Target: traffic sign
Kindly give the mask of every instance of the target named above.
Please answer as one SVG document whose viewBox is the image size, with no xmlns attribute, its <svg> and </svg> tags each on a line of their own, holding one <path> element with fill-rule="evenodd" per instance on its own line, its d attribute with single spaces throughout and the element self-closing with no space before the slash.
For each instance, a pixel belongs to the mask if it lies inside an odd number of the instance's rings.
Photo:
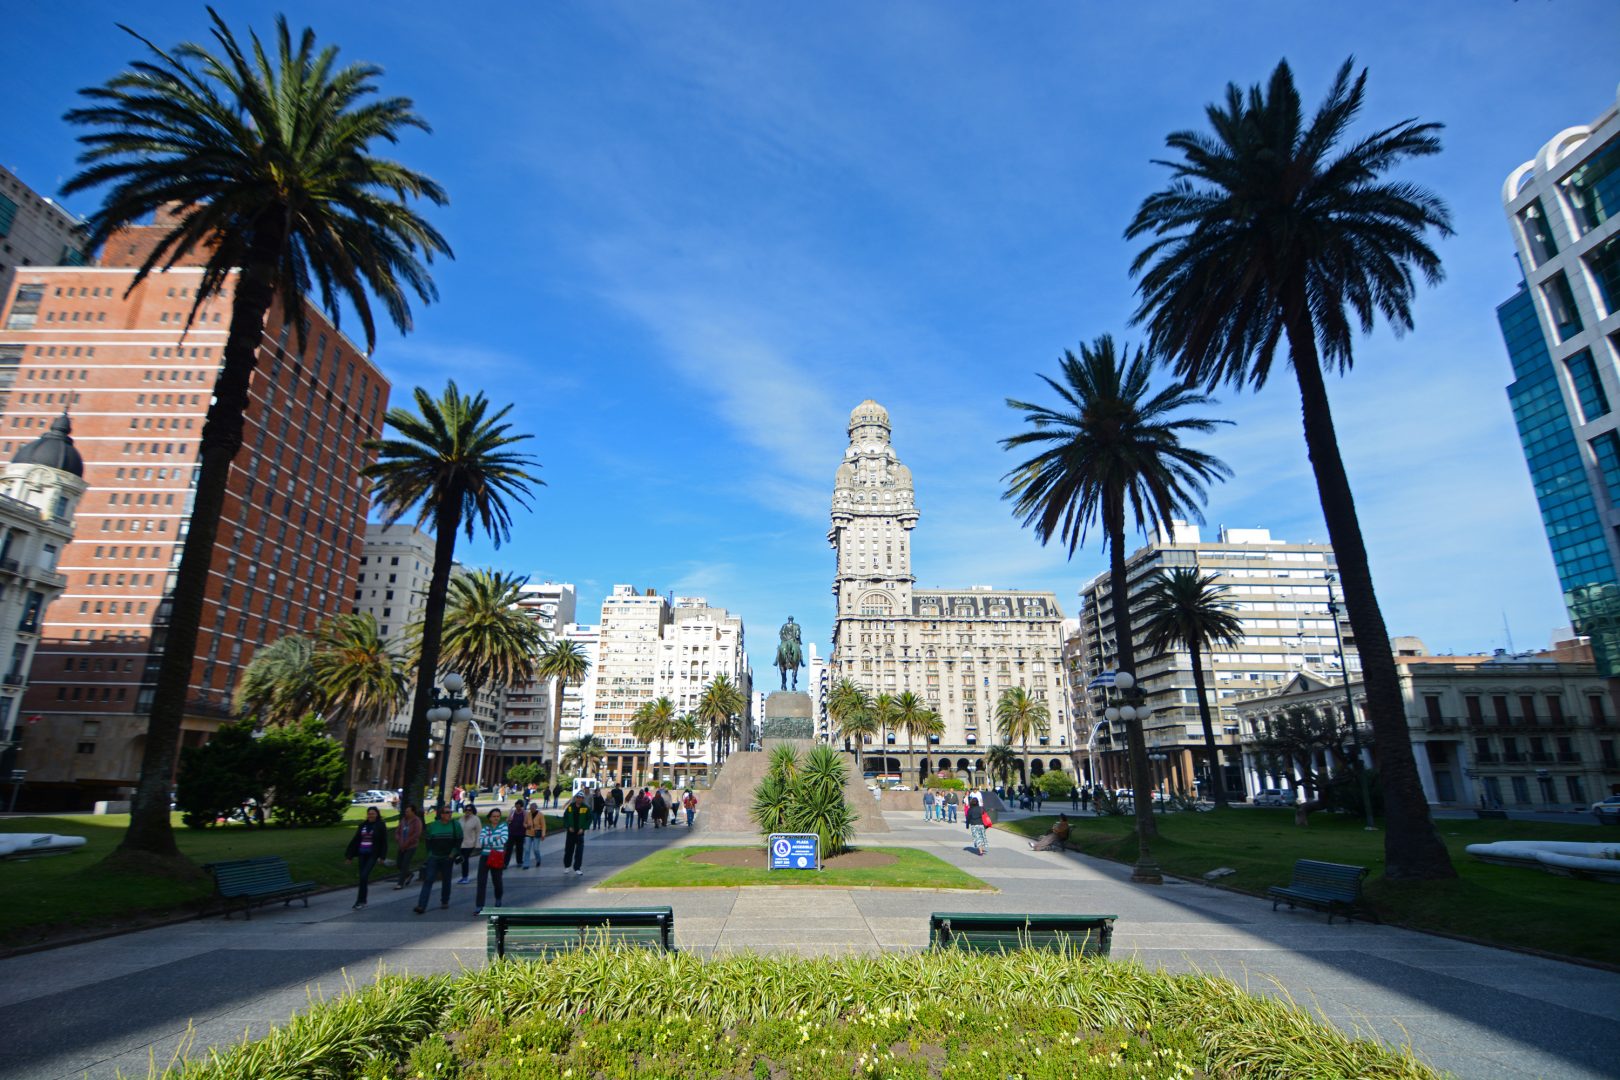
<svg viewBox="0 0 1620 1080">
<path fill-rule="evenodd" d="M 768 870 L 820 870 L 819 837 L 815 834 L 779 834 L 770 834 L 768 842 Z"/>
</svg>

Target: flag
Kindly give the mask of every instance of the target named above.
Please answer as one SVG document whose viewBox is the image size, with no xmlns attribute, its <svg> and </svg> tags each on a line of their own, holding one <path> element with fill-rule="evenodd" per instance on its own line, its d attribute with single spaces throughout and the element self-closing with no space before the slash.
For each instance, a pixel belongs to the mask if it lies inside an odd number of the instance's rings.
<svg viewBox="0 0 1620 1080">
<path fill-rule="evenodd" d="M 1112 688 L 1115 684 L 1115 672 L 1109 671 L 1100 674 L 1092 679 L 1087 685 L 1087 690 L 1092 690 L 1102 688 Z"/>
</svg>

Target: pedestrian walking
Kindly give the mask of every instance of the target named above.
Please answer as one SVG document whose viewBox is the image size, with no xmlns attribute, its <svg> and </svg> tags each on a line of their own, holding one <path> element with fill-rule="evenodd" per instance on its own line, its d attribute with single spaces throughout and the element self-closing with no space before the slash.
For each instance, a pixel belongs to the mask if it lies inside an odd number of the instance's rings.
<svg viewBox="0 0 1620 1080">
<path fill-rule="evenodd" d="M 526 835 L 525 855 L 532 854 L 534 866 L 538 870 L 541 865 L 542 854 L 539 842 L 547 836 L 547 828 L 545 818 L 537 801 L 532 801 L 528 803 L 524 827 Z"/>
<path fill-rule="evenodd" d="M 638 829 L 645 828 L 652 806 L 652 799 L 648 789 L 644 788 L 638 795 L 635 803 Z"/>
<path fill-rule="evenodd" d="M 969 821 L 969 828 L 977 854 L 982 857 L 986 853 L 987 845 L 987 831 L 992 823 L 988 811 L 980 805 L 976 803 L 969 806 L 968 815 Z"/>
<path fill-rule="evenodd" d="M 507 860 L 521 870 L 527 868 L 525 844 L 526 836 L 526 824 L 525 801 L 519 797 L 514 803 L 508 827 L 508 840 L 504 848 L 507 853 Z"/>
<path fill-rule="evenodd" d="M 412 874 L 411 868 L 421 837 L 423 826 L 421 819 L 414 806 L 407 804 L 402 810 L 397 829 L 397 839 L 398 851 L 397 859 L 398 875 L 395 890 L 401 890 L 408 884 Z"/>
<path fill-rule="evenodd" d="M 474 808 L 469 806 L 462 808 L 462 816 L 456 823 L 461 831 L 459 846 L 459 859 L 461 867 L 461 873 L 458 883 L 465 884 L 469 882 L 472 871 L 472 862 L 477 856 L 481 823 Z"/>
<path fill-rule="evenodd" d="M 685 812 L 686 826 L 692 827 L 699 800 L 694 790 L 688 789 L 682 800 L 682 806 Z"/>
<path fill-rule="evenodd" d="M 666 797 L 666 792 L 659 788 L 652 800 L 651 813 L 655 828 L 661 828 L 668 825 L 670 805 Z"/>
<path fill-rule="evenodd" d="M 1076 810 L 1080 810 L 1080 787 L 1077 785 L 1071 789 L 1070 793 L 1071 803 L 1071 809 Z"/>
<path fill-rule="evenodd" d="M 1087 786 L 1081 788 L 1080 795 L 1080 807 L 1082 811 L 1088 810 L 1092 795 L 1091 788 Z"/>
<path fill-rule="evenodd" d="M 498 807 L 489 812 L 486 824 L 481 827 L 479 841 L 480 851 L 474 911 L 475 916 L 482 913 L 486 898 L 486 884 L 492 882 L 495 901 L 498 907 L 503 900 L 503 880 L 509 842 L 512 831 L 508 824 L 502 821 L 502 813 Z"/>
<path fill-rule="evenodd" d="M 346 859 L 349 863 L 359 858 L 359 880 L 357 897 L 352 909 L 363 909 L 367 902 L 369 877 L 377 864 L 386 858 L 388 846 L 388 830 L 377 807 L 373 806 L 367 809 L 365 818 L 358 826 L 348 846 Z"/>
<path fill-rule="evenodd" d="M 945 797 L 945 803 L 946 819 L 947 823 L 952 824 L 956 823 L 958 815 L 959 799 L 955 791 L 949 791 Z"/>
<path fill-rule="evenodd" d="M 606 809 L 606 801 L 599 788 L 593 791 L 590 804 L 591 810 L 591 830 L 595 831 L 601 827 L 603 815 Z"/>
<path fill-rule="evenodd" d="M 570 865 L 575 876 L 582 876 L 582 865 L 585 837 L 589 824 L 590 813 L 581 794 L 576 794 L 562 813 L 562 820 L 565 833 L 565 846 L 563 860 L 563 868 L 565 876 L 570 872 Z"/>
<path fill-rule="evenodd" d="M 413 909 L 416 914 L 424 914 L 434 881 L 442 879 L 440 909 L 449 907 L 453 865 L 463 838 L 463 827 L 453 819 L 448 805 L 441 804 L 436 807 L 435 820 L 424 828 L 422 843 L 426 850 L 426 859 L 422 873 L 422 884 L 417 905 Z"/>
</svg>

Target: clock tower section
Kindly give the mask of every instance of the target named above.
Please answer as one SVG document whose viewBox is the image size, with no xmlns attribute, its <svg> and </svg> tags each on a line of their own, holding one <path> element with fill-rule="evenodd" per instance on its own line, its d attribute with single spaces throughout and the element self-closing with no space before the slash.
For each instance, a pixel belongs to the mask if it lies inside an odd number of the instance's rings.
<svg viewBox="0 0 1620 1080">
<path fill-rule="evenodd" d="M 870 398 L 853 409 L 848 425 L 849 444 L 836 474 L 828 539 L 836 554 L 834 592 L 836 615 L 832 660 L 836 674 L 854 675 L 857 635 L 881 631 L 895 632 L 897 621 L 911 620 L 913 578 L 909 535 L 918 520 L 911 471 L 899 461 L 892 446 L 888 412 Z"/>
</svg>

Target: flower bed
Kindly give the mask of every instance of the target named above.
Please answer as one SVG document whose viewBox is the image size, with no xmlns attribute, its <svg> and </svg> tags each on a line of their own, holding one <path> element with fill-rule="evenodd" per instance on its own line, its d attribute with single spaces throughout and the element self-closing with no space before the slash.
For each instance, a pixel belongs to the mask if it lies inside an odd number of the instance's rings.
<svg viewBox="0 0 1620 1080">
<path fill-rule="evenodd" d="M 1305 1076 L 1436 1080 L 1437 1075 L 1404 1053 L 1348 1037 L 1282 1001 L 1254 997 L 1226 979 L 1152 972 L 1139 966 L 1047 952 L 990 955 L 938 952 L 814 959 L 738 955 L 715 959 L 628 950 L 585 950 L 545 963 L 503 962 L 453 977 L 384 977 L 377 985 L 321 1005 L 258 1041 L 225 1050 L 168 1075 L 185 1080 L 327 1077 L 366 1080 L 628 1080 L 645 1077 L 718 1078 L 1026 1078 L 1291 1078 Z"/>
</svg>

